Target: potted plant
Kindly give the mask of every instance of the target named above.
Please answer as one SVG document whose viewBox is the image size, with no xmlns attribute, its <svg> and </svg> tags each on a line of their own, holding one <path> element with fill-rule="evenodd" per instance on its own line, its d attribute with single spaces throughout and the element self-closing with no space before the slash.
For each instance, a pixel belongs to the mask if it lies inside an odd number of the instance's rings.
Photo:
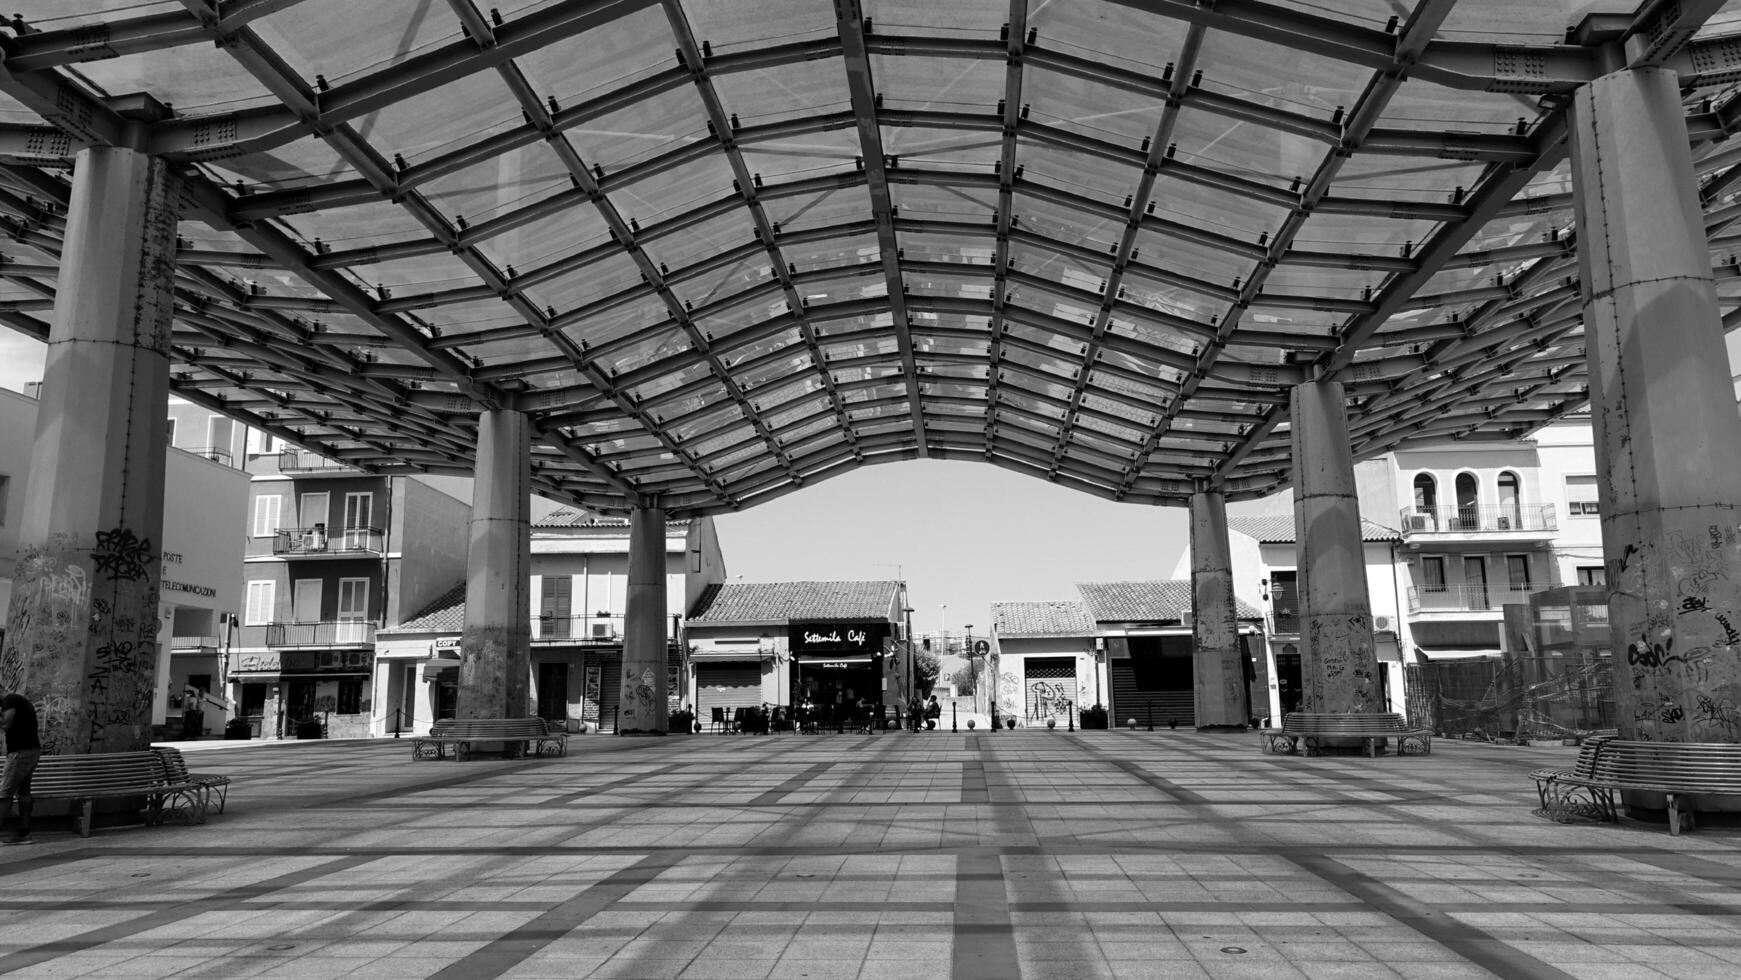
<svg viewBox="0 0 1741 980">
<path fill-rule="evenodd" d="M 688 734 L 695 731 L 695 717 L 692 711 L 681 710 L 670 713 L 668 719 L 668 733 L 675 733 Z"/>
<path fill-rule="evenodd" d="M 1108 726 L 1108 710 L 1100 704 L 1096 704 L 1091 707 L 1081 709 L 1079 716 L 1079 725 L 1083 730 L 1098 729 L 1105 730 Z"/>
</svg>

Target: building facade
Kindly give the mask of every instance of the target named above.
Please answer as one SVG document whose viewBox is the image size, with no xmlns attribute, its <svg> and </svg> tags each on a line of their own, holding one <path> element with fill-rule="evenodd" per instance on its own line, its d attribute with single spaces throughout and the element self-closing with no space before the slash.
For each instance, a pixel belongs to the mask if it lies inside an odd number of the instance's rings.
<svg viewBox="0 0 1741 980">
<path fill-rule="evenodd" d="M 707 590 L 692 609 L 687 626 L 691 675 L 689 680 L 698 719 L 707 727 L 718 714 L 728 720 L 737 709 L 766 705 L 797 709 L 809 703 L 825 722 L 847 716 L 847 706 L 862 700 L 892 718 L 895 706 L 909 700 L 912 687 L 903 629 L 906 596 L 904 583 L 896 581 L 813 581 L 766 583 L 723 582 Z"/>
<path fill-rule="evenodd" d="M 573 508 L 561 508 L 534 522 L 531 534 L 531 712 L 547 720 L 564 723 L 570 731 L 615 731 L 628 592 L 629 526 L 625 520 L 598 517 Z M 457 701 L 459 650 L 464 621 L 464 586 L 456 585 L 401 623 L 378 634 L 373 687 L 384 694 L 373 707 L 368 730 L 379 735 L 427 731 L 433 720 L 452 716 Z M 668 632 L 667 657 L 667 711 L 676 711 L 693 700 L 683 642 L 685 611 L 726 574 L 712 518 L 666 522 L 665 556 Z"/>
<path fill-rule="evenodd" d="M 359 737 L 369 733 L 376 693 L 373 684 L 376 631 L 431 603 L 464 575 L 470 506 L 418 477 L 389 477 L 367 473 L 288 446 L 248 458 L 250 477 L 245 526 L 244 593 L 237 641 L 230 657 L 232 696 L 253 737 Z"/>
</svg>

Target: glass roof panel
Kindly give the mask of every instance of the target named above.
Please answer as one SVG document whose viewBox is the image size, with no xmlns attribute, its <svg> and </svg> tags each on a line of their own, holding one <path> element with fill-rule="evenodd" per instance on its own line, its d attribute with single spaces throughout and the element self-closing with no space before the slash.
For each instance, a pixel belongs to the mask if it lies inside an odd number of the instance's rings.
<svg viewBox="0 0 1741 980">
<path fill-rule="evenodd" d="M 1004 92 L 1005 70 L 1002 60 L 973 60 L 896 57 L 873 54 L 870 59 L 878 93 L 884 97 L 884 108 L 983 113 L 992 109 Z M 884 133 L 884 152 L 918 156 L 927 141 L 916 136 L 910 141 L 897 135 L 902 130 L 896 129 Z"/>
<path fill-rule="evenodd" d="M 479 164 L 427 181 L 418 187 L 427 200 L 449 217 L 462 216 L 470 223 L 476 224 L 536 203 L 556 192 L 571 189 L 568 172 L 556 155 L 541 143 L 515 149 Z"/>
<path fill-rule="evenodd" d="M 687 0 L 682 5 L 683 13 L 697 39 L 708 41 L 716 51 L 723 53 L 742 47 L 790 42 L 833 35 L 837 27 L 831 8 L 802 0 L 760 0 L 747 7 L 739 0 Z"/>
<path fill-rule="evenodd" d="M 412 163 L 445 150 L 455 149 L 520 122 L 520 113 L 501 77 L 493 72 L 476 72 L 459 77 L 429 91 L 422 92 L 357 119 L 351 124 L 384 156 L 399 154 Z"/>
<path fill-rule="evenodd" d="M 851 111 L 851 103 L 843 61 L 833 58 L 821 58 L 741 72 L 718 72 L 709 77 L 726 112 L 736 115 L 746 128 L 772 123 Z M 856 136 L 850 129 L 847 134 L 856 144 Z"/>
<path fill-rule="evenodd" d="M 742 144 L 742 154 L 746 169 L 753 175 L 760 175 L 769 183 L 781 180 L 798 180 L 850 172 L 856 169 L 855 160 L 862 152 L 856 133 L 850 130 L 835 130 L 776 140 L 760 140 Z"/>
<path fill-rule="evenodd" d="M 1187 108 L 1180 112 L 1173 134 L 1176 161 L 1262 183 L 1279 189 L 1287 186 L 1293 177 L 1305 177 L 1315 172 L 1332 149 L 1328 143 L 1245 119 L 1234 118 L 1198 109 Z"/>
<path fill-rule="evenodd" d="M 1128 198 L 1136 189 L 1143 175 L 1140 166 L 1130 166 L 1100 157 L 1065 151 L 1052 146 L 1029 141 L 1023 143 L 1021 158 L 1025 179 L 1060 188 L 1074 194 L 1112 204 Z"/>
<path fill-rule="evenodd" d="M 408 240 L 426 240 L 430 238 L 428 230 L 403 208 L 388 202 L 372 202 L 348 207 L 282 217 L 278 220 L 295 231 L 302 240 L 311 242 L 318 238 L 334 249 L 353 249 Z"/>
<path fill-rule="evenodd" d="M 1154 133 L 1165 103 L 1078 76 L 1049 70 L 1042 63 L 1023 67 L 1022 96 L 1024 106 L 1031 107 L 1029 119 L 1098 140 L 1133 149 Z"/>
<path fill-rule="evenodd" d="M 763 206 L 770 221 L 780 226 L 782 232 L 831 227 L 835 225 L 870 218 L 872 212 L 869 191 L 863 185 L 829 190 L 797 197 L 788 197 L 766 201 Z"/>
<path fill-rule="evenodd" d="M 229 185 L 239 179 L 251 185 L 263 185 L 260 190 L 278 190 L 319 185 L 356 178 L 356 173 L 325 141 L 311 137 L 305 137 L 264 152 L 245 154 L 200 164 L 221 182 Z"/>
<path fill-rule="evenodd" d="M 220 111 L 229 112 L 277 103 L 268 89 L 225 51 L 212 45 L 183 45 L 176 48 L 172 58 L 153 52 L 80 63 L 79 74 L 111 96 L 145 91 L 184 114 L 195 115 Z"/>
<path fill-rule="evenodd" d="M 1201 86 L 1206 90 L 1327 120 L 1338 105 L 1352 108 L 1372 73 L 1321 55 L 1289 49 L 1264 40 L 1222 31 L 1208 31 L 1196 64 L 1203 71 Z"/>
<path fill-rule="evenodd" d="M 577 200 L 548 215 L 478 242 L 477 248 L 501 268 L 514 264 L 522 272 L 544 267 L 584 247 L 599 244 L 608 239 L 608 229 L 592 205 Z"/>
<path fill-rule="evenodd" d="M 708 153 L 681 166 L 649 175 L 626 186 L 613 186 L 609 195 L 610 201 L 624 217 L 636 220 L 645 226 L 685 213 L 705 203 L 721 199 L 732 193 L 733 173 L 727 158 L 722 153 Z"/>
<path fill-rule="evenodd" d="M 704 106 L 693 86 L 684 86 L 643 98 L 622 109 L 587 121 L 566 131 L 567 138 L 588 167 L 601 168 L 608 175 L 638 163 L 652 159 L 709 136 Z M 607 191 L 614 193 L 616 185 L 606 182 Z"/>
<path fill-rule="evenodd" d="M 1185 30 L 1175 21 L 1156 17 L 1132 7 L 1113 3 L 1092 2 L 1080 4 L 1029 3 L 1028 24 L 1036 33 L 1036 45 L 1056 48 L 1069 54 L 1094 61 L 1105 61 L 1144 71 L 1158 70 L 1166 62 L 1176 59 Z"/>
<path fill-rule="evenodd" d="M 446 10 L 389 4 L 358 4 L 353 0 L 304 0 L 290 7 L 254 21 L 249 26 L 308 82 L 322 74 L 335 86 L 357 75 L 382 71 L 439 44 L 461 39 L 458 21 Z"/>
</svg>

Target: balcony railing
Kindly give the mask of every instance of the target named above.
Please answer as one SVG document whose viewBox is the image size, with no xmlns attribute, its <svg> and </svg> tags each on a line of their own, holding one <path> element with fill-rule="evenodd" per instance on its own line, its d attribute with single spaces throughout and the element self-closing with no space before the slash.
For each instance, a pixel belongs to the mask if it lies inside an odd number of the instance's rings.
<svg viewBox="0 0 1741 980">
<path fill-rule="evenodd" d="M 171 652 L 212 652 L 216 650 L 220 641 L 218 636 L 172 636 L 170 646 Z"/>
<path fill-rule="evenodd" d="M 233 465 L 233 457 L 231 452 L 227 447 L 211 446 L 191 448 L 185 451 L 225 465 Z"/>
<path fill-rule="evenodd" d="M 1407 590 L 1410 613 L 1498 611 L 1507 603 L 1526 603 L 1533 589 L 1511 589 L 1507 587 L 1470 585 L 1449 585 L 1440 587 L 1412 586 Z"/>
<path fill-rule="evenodd" d="M 295 449 L 284 449 L 278 455 L 278 468 L 281 473 L 354 473 L 361 472 L 358 468 L 341 462 L 335 461 L 311 452 Z"/>
<path fill-rule="evenodd" d="M 531 636 L 534 641 L 581 643 L 616 643 L 622 638 L 624 629 L 624 617 L 620 616 L 534 616 L 531 622 Z"/>
<path fill-rule="evenodd" d="M 360 527 L 329 530 L 325 525 L 318 524 L 311 528 L 281 528 L 276 531 L 273 543 L 273 554 L 281 556 L 331 556 L 378 555 L 382 553 L 384 544 L 384 533 L 380 528 Z"/>
<path fill-rule="evenodd" d="M 324 621 L 307 623 L 269 623 L 266 628 L 265 646 L 277 649 L 332 648 L 366 646 L 373 643 L 376 626 L 372 621 Z"/>
<path fill-rule="evenodd" d="M 1432 507 L 1408 507 L 1400 511 L 1402 533 L 1405 537 L 1420 534 L 1461 534 L 1486 532 L 1557 531 L 1555 508 L 1551 503 L 1495 507 L 1465 507 L 1452 505 Z"/>
</svg>

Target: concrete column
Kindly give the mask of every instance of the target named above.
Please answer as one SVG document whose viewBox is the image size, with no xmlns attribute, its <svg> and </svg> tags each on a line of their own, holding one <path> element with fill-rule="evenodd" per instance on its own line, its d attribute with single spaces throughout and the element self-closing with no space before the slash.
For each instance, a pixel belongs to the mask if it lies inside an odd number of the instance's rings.
<svg viewBox="0 0 1741 980">
<path fill-rule="evenodd" d="M 37 425 L 24 500 L 18 556 L 0 667 L 0 689 L 20 691 L 37 705 L 46 753 L 129 751 L 147 747 L 155 692 L 172 292 L 180 187 L 165 163 L 126 148 L 94 147 L 77 155 Z"/>
<path fill-rule="evenodd" d="M 1299 590 L 1302 604 L 1302 711 L 1338 713 L 1382 712 L 1385 708 L 1380 699 L 1357 494 L 1341 383 L 1320 381 L 1298 384 L 1291 392 L 1291 423 Z"/>
<path fill-rule="evenodd" d="M 638 507 L 631 511 L 628 572 L 619 725 L 618 732 L 624 734 L 665 734 L 667 726 L 666 534 L 663 509 L 656 507 Z"/>
<path fill-rule="evenodd" d="M 496 410 L 480 413 L 468 550 L 466 599 L 456 714 L 459 718 L 529 717 L 535 713 L 530 694 L 530 632 L 528 591 L 530 571 L 530 430 L 527 416 L 516 411 Z"/>
<path fill-rule="evenodd" d="M 1585 85 L 1575 94 L 1572 143 L 1590 392 L 1597 456 L 1620 731 L 1630 739 L 1741 742 L 1741 545 L 1736 506 L 1741 500 L 1741 435 L 1675 71 L 1649 68 L 1616 72 Z"/>
<path fill-rule="evenodd" d="M 1191 540 L 1193 607 L 1195 715 L 1198 730 L 1244 728 L 1249 720 L 1237 622 L 1224 496 L 1218 491 L 1197 491 L 1191 498 Z"/>
</svg>

